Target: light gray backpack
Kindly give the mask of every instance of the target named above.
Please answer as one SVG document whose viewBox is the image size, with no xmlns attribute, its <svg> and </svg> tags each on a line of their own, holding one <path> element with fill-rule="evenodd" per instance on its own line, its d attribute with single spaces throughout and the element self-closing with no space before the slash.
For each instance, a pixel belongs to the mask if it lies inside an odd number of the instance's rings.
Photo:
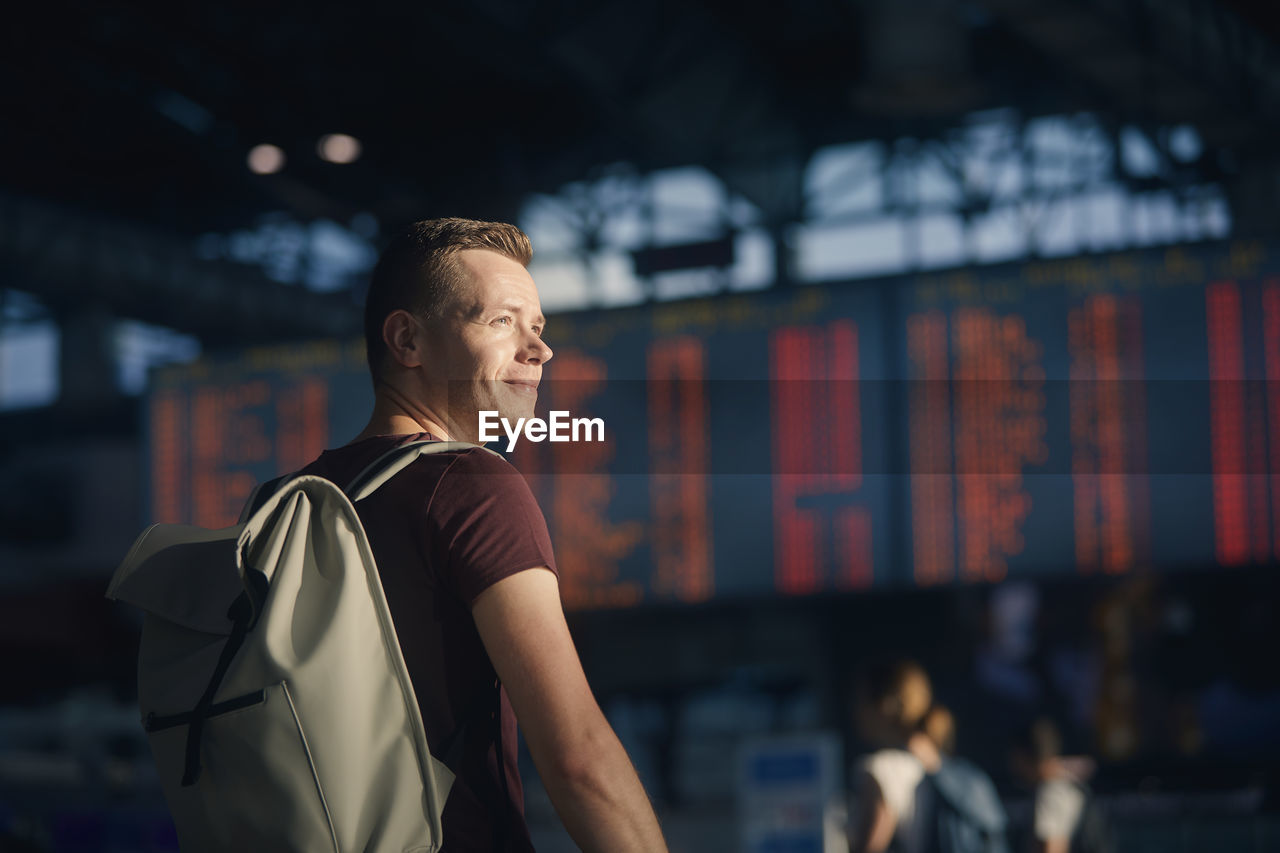
<svg viewBox="0 0 1280 853">
<path fill-rule="evenodd" d="M 429 752 L 419 708 L 399 647 L 370 546 L 353 506 L 421 455 L 477 447 L 462 442 L 422 442 L 395 449 L 371 465 L 345 491 L 320 476 L 296 476 L 251 497 L 239 524 L 219 531 L 184 525 L 153 524 L 138 539 L 111 581 L 107 596 L 145 610 L 138 665 L 139 702 L 164 791 L 184 851 L 436 851 L 442 842 L 440 815 L 454 778 L 448 767 Z"/>
</svg>

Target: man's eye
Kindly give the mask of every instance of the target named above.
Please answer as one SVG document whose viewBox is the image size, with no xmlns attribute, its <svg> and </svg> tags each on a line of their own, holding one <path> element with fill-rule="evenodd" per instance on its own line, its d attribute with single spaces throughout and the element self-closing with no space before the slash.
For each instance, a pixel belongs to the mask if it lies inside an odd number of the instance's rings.
<svg viewBox="0 0 1280 853">
<path fill-rule="evenodd" d="M 494 323 L 504 323 L 510 325 L 512 321 L 510 317 L 504 316 L 495 319 Z"/>
</svg>

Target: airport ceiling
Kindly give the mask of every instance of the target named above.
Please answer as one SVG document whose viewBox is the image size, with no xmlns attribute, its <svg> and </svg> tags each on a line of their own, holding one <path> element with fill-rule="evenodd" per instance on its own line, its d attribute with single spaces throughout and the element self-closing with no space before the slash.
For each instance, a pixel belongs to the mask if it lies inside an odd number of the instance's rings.
<svg viewBox="0 0 1280 853">
<path fill-rule="evenodd" d="M 547 191 L 620 161 L 645 169 L 702 163 L 767 208 L 774 165 L 796 161 L 828 142 L 940 132 L 974 109 L 1014 105 L 1029 115 L 1086 109 L 1123 120 L 1193 122 L 1225 144 L 1261 148 L 1280 126 L 1276 10 L 1242 0 L 973 0 L 965 3 L 886 0 L 792 0 L 788 2 L 505 0 L 396 4 L 233 2 L 198 4 L 36 3 L 38 23 L 9 28 L 0 145 L 0 192 L 182 235 L 241 228 L 261 213 L 284 210 L 302 220 L 346 221 L 366 211 L 385 224 L 442 213 L 512 217 L 529 192 Z M 364 155 L 348 166 L 324 162 L 315 151 L 318 137 L 337 131 L 359 138 Z M 246 152 L 262 141 L 282 147 L 289 161 L 277 175 L 255 175 L 246 168 Z"/>
</svg>

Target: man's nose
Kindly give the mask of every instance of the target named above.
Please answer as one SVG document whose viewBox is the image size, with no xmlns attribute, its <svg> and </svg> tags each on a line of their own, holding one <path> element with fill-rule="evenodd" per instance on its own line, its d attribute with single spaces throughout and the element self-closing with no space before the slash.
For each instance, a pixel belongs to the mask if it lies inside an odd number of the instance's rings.
<svg viewBox="0 0 1280 853">
<path fill-rule="evenodd" d="M 531 333 L 526 346 L 524 359 L 527 363 L 542 364 L 550 360 L 554 354 L 550 347 L 539 337 Z"/>
</svg>

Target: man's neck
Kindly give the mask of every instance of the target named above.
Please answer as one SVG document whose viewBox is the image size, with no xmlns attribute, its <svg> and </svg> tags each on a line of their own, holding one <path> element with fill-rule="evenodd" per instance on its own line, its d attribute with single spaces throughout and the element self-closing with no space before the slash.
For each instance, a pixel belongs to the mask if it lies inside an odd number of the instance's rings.
<svg viewBox="0 0 1280 853">
<path fill-rule="evenodd" d="M 442 419 L 419 407 L 412 407 L 396 392 L 386 393 L 386 388 L 379 388 L 375 395 L 374 409 L 368 424 L 352 442 L 380 435 L 407 435 L 425 432 L 443 440 L 450 440 L 451 436 L 442 423 Z"/>
<path fill-rule="evenodd" d="M 394 416 L 388 419 L 374 419 L 369 422 L 359 435 L 352 440 L 354 442 L 377 436 L 398 435 L 408 435 L 422 433 L 429 433 L 434 437 L 446 440 L 450 438 L 444 429 L 433 423 L 422 423 L 406 416 Z"/>
</svg>

